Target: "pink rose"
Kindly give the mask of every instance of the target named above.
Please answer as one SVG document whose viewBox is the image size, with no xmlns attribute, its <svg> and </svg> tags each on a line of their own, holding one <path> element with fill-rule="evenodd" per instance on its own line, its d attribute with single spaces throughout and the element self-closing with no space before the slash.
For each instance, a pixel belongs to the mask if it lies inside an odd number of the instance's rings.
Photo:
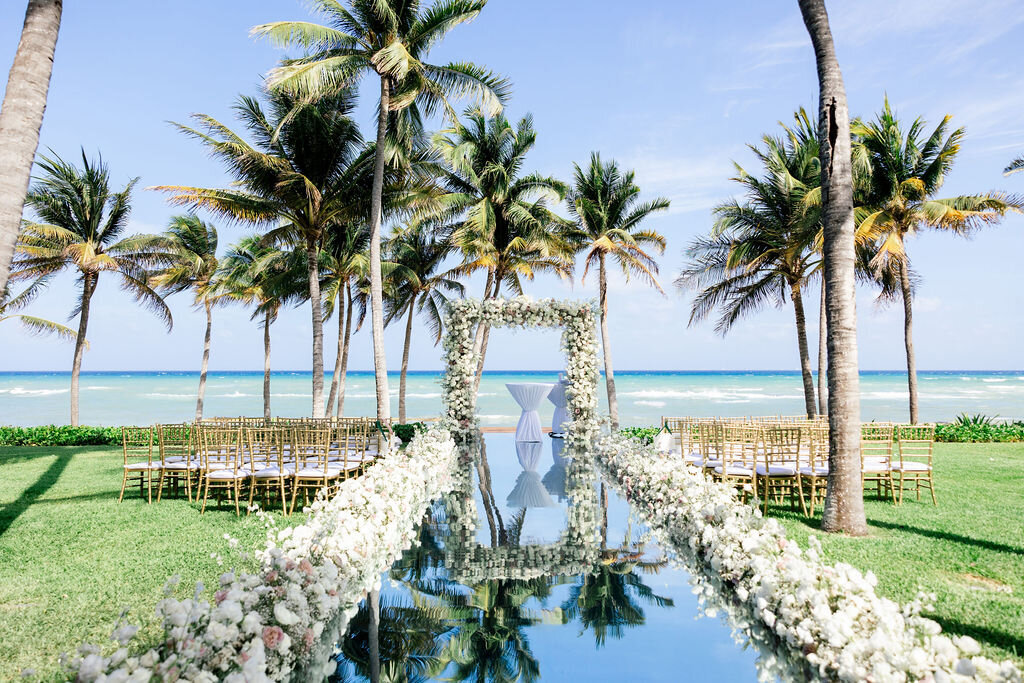
<svg viewBox="0 0 1024 683">
<path fill-rule="evenodd" d="M 314 643 L 315 637 L 314 633 L 312 629 L 307 628 L 303 636 L 303 641 L 307 649 L 311 649 Z"/>
<path fill-rule="evenodd" d="M 221 589 L 215 593 L 215 602 L 219 605 L 226 598 L 228 591 L 225 589 Z"/>
<path fill-rule="evenodd" d="M 284 636 L 283 630 L 277 626 L 268 626 L 263 628 L 262 636 L 264 644 L 268 649 L 274 650 L 281 642 Z"/>
<path fill-rule="evenodd" d="M 278 580 L 278 573 L 275 569 L 266 574 L 265 579 L 266 583 L 272 583 Z"/>
<path fill-rule="evenodd" d="M 312 576 L 314 572 L 313 567 L 307 558 L 303 558 L 299 564 L 299 569 L 308 575 Z"/>
</svg>

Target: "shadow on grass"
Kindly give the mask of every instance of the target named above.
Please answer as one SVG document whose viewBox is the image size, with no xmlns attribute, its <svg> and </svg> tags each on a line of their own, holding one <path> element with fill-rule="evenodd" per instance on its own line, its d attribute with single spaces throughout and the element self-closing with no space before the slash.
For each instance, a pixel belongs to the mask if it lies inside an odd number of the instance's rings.
<svg viewBox="0 0 1024 683">
<path fill-rule="evenodd" d="M 1018 555 L 1024 555 L 1024 548 L 961 535 L 948 532 L 877 520 L 869 520 L 869 526 L 877 527 L 906 533 L 910 533 L 960 544 L 969 545 L 987 550 Z"/>
<path fill-rule="evenodd" d="M 58 455 L 54 461 L 34 484 L 24 490 L 19 498 L 12 502 L 3 506 L 0 516 L 0 535 L 4 534 L 21 514 L 30 507 L 56 483 L 71 459 L 71 455 Z"/>
<path fill-rule="evenodd" d="M 927 616 L 941 625 L 943 631 L 952 634 L 969 636 L 980 642 L 998 646 L 1003 648 L 1013 653 L 1015 657 L 1020 657 L 1024 652 L 1024 637 L 1017 633 L 1010 633 L 1003 631 L 966 623 L 953 619 L 946 618 L 932 614 Z"/>
</svg>

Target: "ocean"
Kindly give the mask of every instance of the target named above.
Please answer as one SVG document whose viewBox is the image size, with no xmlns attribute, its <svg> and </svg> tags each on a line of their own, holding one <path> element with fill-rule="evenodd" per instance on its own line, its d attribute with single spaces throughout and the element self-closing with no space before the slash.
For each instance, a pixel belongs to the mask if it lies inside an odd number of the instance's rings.
<svg viewBox="0 0 1024 683">
<path fill-rule="evenodd" d="M 633 371 L 615 373 L 622 425 L 656 425 L 662 416 L 800 415 L 803 411 L 802 387 L 799 372 L 652 372 Z M 82 372 L 80 401 L 81 423 L 91 425 L 144 424 L 190 420 L 194 415 L 198 372 Z M 974 372 L 919 372 L 921 420 L 946 421 L 963 412 L 1024 419 L 1024 371 Z M 0 425 L 67 424 L 69 416 L 68 403 L 70 376 L 68 372 L 0 372 Z M 208 379 L 204 414 L 208 416 L 262 415 L 262 372 L 210 372 Z M 520 412 L 504 385 L 509 382 L 544 382 L 557 380 L 557 372 L 494 372 L 485 372 L 480 388 L 478 412 L 482 426 L 515 426 Z M 906 420 L 908 415 L 906 377 L 900 372 L 864 372 L 861 376 L 862 415 L 865 420 Z M 279 372 L 272 374 L 272 412 L 280 417 L 310 415 L 310 372 Z M 441 411 L 440 372 L 412 372 L 408 377 L 407 408 L 409 418 L 434 417 Z M 370 415 L 376 413 L 373 372 L 352 372 L 348 377 L 345 408 L 346 415 Z M 398 373 L 391 376 L 392 414 L 397 415 Z M 553 406 L 546 401 L 540 410 L 543 423 L 550 424 Z M 600 388 L 602 410 L 606 411 L 603 381 Z M 325 395 L 330 382 L 329 374 L 325 380 Z"/>
</svg>

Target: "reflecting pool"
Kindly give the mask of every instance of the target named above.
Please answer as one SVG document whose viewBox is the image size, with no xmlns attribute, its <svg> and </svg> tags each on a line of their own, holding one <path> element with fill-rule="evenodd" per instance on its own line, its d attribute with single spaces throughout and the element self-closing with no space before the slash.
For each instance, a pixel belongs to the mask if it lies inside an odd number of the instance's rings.
<svg viewBox="0 0 1024 683">
<path fill-rule="evenodd" d="M 335 647 L 338 665 L 333 682 L 369 680 L 371 663 L 379 661 L 381 681 L 679 681 L 683 680 L 756 681 L 753 652 L 740 649 L 722 620 L 702 617 L 685 572 L 672 567 L 640 522 L 630 515 L 629 505 L 600 480 L 587 453 L 567 453 L 560 438 L 517 444 L 509 434 L 488 434 L 465 450 L 457 490 L 426 510 L 418 546 L 407 551 L 386 576 L 379 597 L 379 622 L 374 629 L 365 603 Z"/>
</svg>

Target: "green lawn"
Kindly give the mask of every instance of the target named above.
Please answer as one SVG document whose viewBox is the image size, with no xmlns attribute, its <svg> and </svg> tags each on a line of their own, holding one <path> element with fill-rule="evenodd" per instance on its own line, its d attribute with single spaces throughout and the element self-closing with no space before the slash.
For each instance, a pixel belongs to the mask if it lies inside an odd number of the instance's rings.
<svg viewBox="0 0 1024 683">
<path fill-rule="evenodd" d="M 871 535 L 859 538 L 820 534 L 820 519 L 806 520 L 798 513 L 770 512 L 780 518 L 790 536 L 804 544 L 811 533 L 818 536 L 829 560 L 845 562 L 878 575 L 880 593 L 898 601 L 912 600 L 919 587 L 938 596 L 932 616 L 948 632 L 970 635 L 983 644 L 983 653 L 991 658 L 1024 660 L 1024 444 L 936 444 L 935 448 L 937 508 L 924 491 L 920 503 L 905 494 L 901 508 L 868 496 L 865 508 Z"/>
<path fill-rule="evenodd" d="M 190 593 L 197 580 L 210 585 L 226 569 L 241 562 L 223 537 L 227 533 L 240 540 L 240 547 L 253 548 L 265 538 L 264 526 L 255 516 L 236 518 L 233 507 L 211 508 L 201 517 L 197 506 L 181 498 L 147 505 L 136 489 L 127 491 L 124 503 L 118 503 L 122 462 L 120 449 L 107 447 L 0 447 L 0 644 L 0 680 L 13 680 L 28 666 L 42 676 L 56 671 L 59 652 L 73 649 L 84 640 L 108 646 L 110 630 L 122 610 L 127 607 L 134 622 L 148 624 L 150 634 L 156 634 L 154 610 L 168 576 L 181 575 L 181 593 Z M 211 553 L 223 555 L 225 565 L 220 568 Z"/>
</svg>

